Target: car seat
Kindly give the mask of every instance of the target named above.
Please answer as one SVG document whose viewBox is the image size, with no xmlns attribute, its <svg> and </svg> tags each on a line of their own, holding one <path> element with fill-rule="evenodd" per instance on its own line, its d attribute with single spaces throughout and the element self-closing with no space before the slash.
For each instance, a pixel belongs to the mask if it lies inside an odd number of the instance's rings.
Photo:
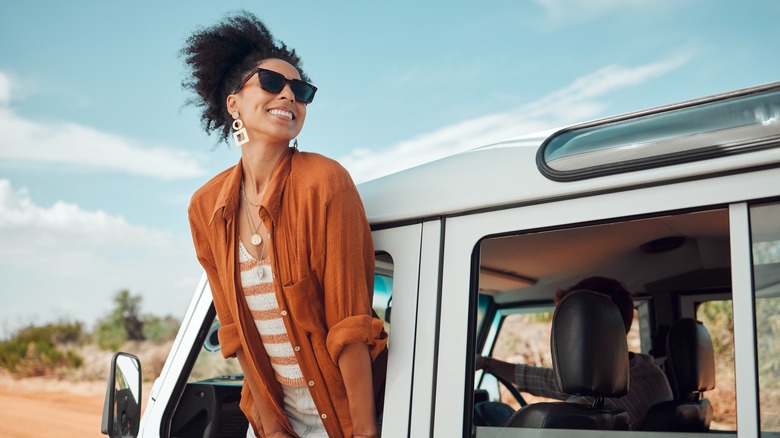
<svg viewBox="0 0 780 438">
<path fill-rule="evenodd" d="M 674 400 L 656 404 L 648 411 L 641 429 L 647 431 L 705 432 L 709 430 L 713 415 L 713 409 L 709 401 L 703 397 L 703 392 L 715 388 L 715 374 L 714 351 L 710 335 L 702 323 L 692 318 L 684 318 L 677 321 L 670 327 L 666 340 L 667 356 L 667 369 L 675 396 Z"/>
<path fill-rule="evenodd" d="M 557 305 L 553 316 L 551 335 L 551 350 L 553 366 L 561 391 L 568 394 L 595 397 L 593 404 L 585 404 L 562 402 L 549 402 L 530 404 L 515 413 L 508 423 L 507 427 L 571 429 L 629 430 L 629 417 L 626 410 L 604 407 L 604 397 L 620 397 L 627 393 L 629 382 L 629 368 L 625 326 L 618 307 L 607 295 L 585 290 L 577 290 L 565 295 Z"/>
</svg>

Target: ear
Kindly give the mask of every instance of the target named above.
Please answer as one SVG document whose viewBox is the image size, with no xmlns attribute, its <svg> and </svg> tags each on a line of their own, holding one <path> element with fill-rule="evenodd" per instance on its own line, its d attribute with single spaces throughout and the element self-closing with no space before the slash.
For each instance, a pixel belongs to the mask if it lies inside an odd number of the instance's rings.
<svg viewBox="0 0 780 438">
<path fill-rule="evenodd" d="M 226 101 L 226 105 L 228 113 L 232 114 L 234 112 L 238 111 L 238 96 L 234 94 L 231 94 L 227 96 Z"/>
</svg>

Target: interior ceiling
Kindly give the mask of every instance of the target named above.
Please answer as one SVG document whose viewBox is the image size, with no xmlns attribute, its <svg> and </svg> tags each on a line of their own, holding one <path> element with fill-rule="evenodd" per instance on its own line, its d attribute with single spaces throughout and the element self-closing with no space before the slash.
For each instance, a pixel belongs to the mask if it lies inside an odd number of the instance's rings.
<svg viewBox="0 0 780 438">
<path fill-rule="evenodd" d="M 641 291 L 647 282 L 699 269 L 715 268 L 728 263 L 728 214 L 726 209 L 691 213 L 634 220 L 615 223 L 487 239 L 482 244 L 480 286 L 482 292 L 496 295 L 508 292 L 505 297 L 496 296 L 497 301 L 518 299 L 517 292 L 522 291 L 523 299 L 548 299 L 557 288 L 566 287 L 587 276 L 594 275 L 612 276 L 626 283 L 632 291 Z M 668 236 L 685 236 L 686 242 L 682 247 L 666 253 L 648 254 L 640 249 L 641 244 Z"/>
</svg>

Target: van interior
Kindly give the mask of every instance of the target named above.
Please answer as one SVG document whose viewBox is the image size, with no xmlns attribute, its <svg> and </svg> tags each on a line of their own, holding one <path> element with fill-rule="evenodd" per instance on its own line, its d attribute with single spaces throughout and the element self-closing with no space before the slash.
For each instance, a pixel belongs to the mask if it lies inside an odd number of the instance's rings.
<svg viewBox="0 0 780 438">
<path fill-rule="evenodd" d="M 628 351 L 650 355 L 668 377 L 675 399 L 683 398 L 711 405 L 706 425 L 692 426 L 660 421 L 649 413 L 639 430 L 670 432 L 734 433 L 736 428 L 735 384 L 729 222 L 728 207 L 670 212 L 653 216 L 624 218 L 597 223 L 578 224 L 560 229 L 525 230 L 506 235 L 488 236 L 479 244 L 475 270 L 478 284 L 473 305 L 473 346 L 475 355 L 517 364 L 556 369 L 559 386 L 566 378 L 561 370 L 570 351 L 552 354 L 551 337 L 556 291 L 567 288 L 587 277 L 607 277 L 621 281 L 633 295 L 635 311 L 627 342 Z M 504 429 L 501 436 L 524 436 L 518 428 L 516 435 L 505 428 L 524 427 L 521 420 L 512 420 L 526 404 L 563 402 L 532 394 L 490 373 L 475 369 L 472 403 L 472 435 L 493 437 L 496 429 Z M 758 325 L 776 315 L 780 267 L 777 204 L 752 206 L 754 274 L 756 301 Z M 760 378 L 771 384 L 761 388 L 761 430 L 778 430 L 778 387 L 775 371 L 766 371 Z M 711 382 L 691 393 L 680 376 L 674 380 L 672 354 L 676 365 L 687 367 L 687 372 L 707 373 Z M 711 342 L 705 347 L 685 343 L 681 320 L 699 321 L 698 327 Z M 777 360 L 767 357 L 762 360 L 767 370 L 776 364 Z M 763 337 L 759 329 L 758 340 L 776 347 L 777 342 Z M 702 359 L 702 348 L 710 352 L 710 358 Z"/>
</svg>

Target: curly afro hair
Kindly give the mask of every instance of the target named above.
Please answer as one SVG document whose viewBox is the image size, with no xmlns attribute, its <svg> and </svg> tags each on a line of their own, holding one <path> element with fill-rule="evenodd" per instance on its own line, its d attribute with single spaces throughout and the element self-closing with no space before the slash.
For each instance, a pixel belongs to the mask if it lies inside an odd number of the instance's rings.
<svg viewBox="0 0 780 438">
<path fill-rule="evenodd" d="M 188 38 L 181 53 L 192 76 L 182 82 L 183 88 L 193 90 L 197 96 L 187 100 L 187 104 L 193 104 L 201 109 L 201 123 L 206 132 L 220 131 L 220 141 L 226 141 L 230 134 L 232 119 L 226 107 L 227 96 L 232 93 L 244 77 L 263 60 L 273 58 L 284 60 L 296 68 L 304 81 L 310 81 L 301 68 L 302 63 L 294 49 L 288 49 L 284 43 L 275 39 L 265 25 L 254 15 L 246 11 L 239 11 L 228 15 L 220 22 L 213 26 L 199 29 Z"/>
</svg>

